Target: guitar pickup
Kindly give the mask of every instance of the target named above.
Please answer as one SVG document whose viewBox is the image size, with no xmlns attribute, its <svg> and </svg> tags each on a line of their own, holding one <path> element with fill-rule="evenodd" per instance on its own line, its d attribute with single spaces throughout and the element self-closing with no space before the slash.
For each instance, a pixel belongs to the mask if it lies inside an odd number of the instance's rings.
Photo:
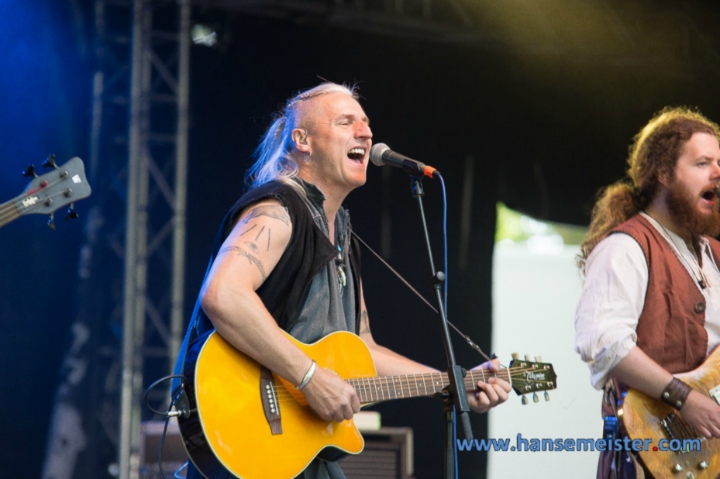
<svg viewBox="0 0 720 479">
<path fill-rule="evenodd" d="M 716 386 L 716 387 L 710 390 L 709 393 L 711 398 L 715 400 L 716 403 L 720 404 L 720 386 Z"/>
</svg>

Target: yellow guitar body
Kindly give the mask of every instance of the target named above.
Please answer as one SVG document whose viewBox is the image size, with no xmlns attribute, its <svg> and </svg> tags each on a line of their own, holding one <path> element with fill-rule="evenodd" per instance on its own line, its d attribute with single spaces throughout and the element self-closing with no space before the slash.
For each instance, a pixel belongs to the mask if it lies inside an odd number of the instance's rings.
<svg viewBox="0 0 720 479">
<path fill-rule="evenodd" d="M 276 394 L 281 420 L 282 433 L 273 435 L 265 414 L 261 397 L 260 365 L 234 348 L 217 333 L 212 333 L 199 353 L 195 369 L 195 393 L 197 412 L 209 446 L 223 467 L 241 479 L 291 478 L 301 473 L 319 452 L 330 446 L 352 454 L 360 453 L 365 444 L 351 419 L 340 423 L 322 420 L 307 406 L 303 396 L 294 387 L 275 375 Z M 335 332 L 315 343 L 307 345 L 287 336 L 321 367 L 331 370 L 345 379 L 377 375 L 369 350 L 359 336 L 346 332 Z M 196 464 L 202 473 L 202 465 Z"/>
<path fill-rule="evenodd" d="M 358 454 L 363 450 L 364 442 L 351 419 L 339 423 L 321 420 L 309 407 L 302 393 L 284 380 L 234 348 L 217 333 L 211 332 L 200 337 L 189 346 L 184 366 L 183 400 L 187 399 L 187 413 L 177 417 L 185 448 L 194 465 L 207 479 L 227 478 L 229 473 L 242 479 L 290 479 L 301 473 L 316 456 L 333 461 L 342 453 Z M 335 372 L 355 389 L 361 404 L 370 404 L 374 402 L 440 394 L 449 383 L 447 373 L 425 373 L 378 377 L 368 348 L 358 336 L 347 332 L 335 332 L 310 345 L 288 337 L 321 367 Z M 481 369 L 468 371 L 463 381 L 467 389 L 473 390 L 479 381 L 486 382 L 489 377 L 498 377 L 510 381 L 518 394 L 555 389 L 556 377 L 551 364 L 514 360 L 510 367 L 491 373 Z"/>
<path fill-rule="evenodd" d="M 682 415 L 663 402 L 631 389 L 623 402 L 622 417 L 630 439 L 653 439 L 648 451 L 641 451 L 639 454 L 647 468 L 651 471 L 656 479 L 676 478 L 715 479 L 720 476 L 720 438 L 702 440 L 700 451 L 678 452 L 652 450 L 658 446 L 661 439 L 670 440 L 661 421 L 674 413 Z M 690 372 L 676 375 L 676 377 L 706 396 L 710 396 L 710 391 L 720 385 L 720 348 L 716 348 L 699 368 Z M 675 472 L 676 465 L 682 466 L 682 471 Z M 699 466 L 704 461 L 708 467 L 704 469 Z"/>
</svg>

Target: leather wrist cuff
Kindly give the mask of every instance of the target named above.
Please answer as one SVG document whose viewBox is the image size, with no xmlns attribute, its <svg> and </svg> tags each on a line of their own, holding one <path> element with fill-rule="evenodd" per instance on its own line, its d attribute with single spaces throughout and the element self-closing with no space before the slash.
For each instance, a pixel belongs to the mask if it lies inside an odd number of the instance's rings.
<svg viewBox="0 0 720 479">
<path fill-rule="evenodd" d="M 688 385 L 676 378 L 673 378 L 671 382 L 665 388 L 661 395 L 661 399 L 666 403 L 679 411 L 685 403 L 687 397 L 692 390 Z"/>
</svg>

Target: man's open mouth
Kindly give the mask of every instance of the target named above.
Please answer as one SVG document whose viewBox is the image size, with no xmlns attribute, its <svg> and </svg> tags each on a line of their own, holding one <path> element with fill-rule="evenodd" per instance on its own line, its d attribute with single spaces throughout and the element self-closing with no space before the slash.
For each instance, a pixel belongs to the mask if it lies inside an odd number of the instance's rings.
<svg viewBox="0 0 720 479">
<path fill-rule="evenodd" d="M 366 148 L 356 147 L 350 150 L 347 155 L 350 160 L 362 162 L 364 160 L 366 152 Z"/>
<path fill-rule="evenodd" d="M 702 193 L 701 198 L 711 202 L 714 202 L 717 196 L 717 190 L 715 189 L 711 189 L 713 190 L 708 190 Z"/>
</svg>

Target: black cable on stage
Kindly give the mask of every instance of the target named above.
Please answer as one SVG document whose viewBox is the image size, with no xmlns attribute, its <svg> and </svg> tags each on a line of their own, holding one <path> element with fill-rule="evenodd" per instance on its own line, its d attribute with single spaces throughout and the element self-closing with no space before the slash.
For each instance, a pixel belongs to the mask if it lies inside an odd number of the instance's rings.
<svg viewBox="0 0 720 479">
<path fill-rule="evenodd" d="M 158 447 L 158 463 L 160 474 L 163 479 L 167 479 L 164 473 L 162 462 L 162 452 L 169 422 L 172 417 L 189 414 L 195 410 L 173 410 L 177 402 L 184 394 L 184 385 L 186 378 L 182 375 L 170 375 L 161 378 L 152 383 L 146 390 L 143 397 L 146 407 L 156 414 L 165 417 L 165 423 Z M 148 402 L 148 393 L 164 381 L 178 378 L 182 380 L 181 387 L 176 390 L 172 395 L 170 404 L 168 408 L 165 412 L 154 409 Z"/>
</svg>

